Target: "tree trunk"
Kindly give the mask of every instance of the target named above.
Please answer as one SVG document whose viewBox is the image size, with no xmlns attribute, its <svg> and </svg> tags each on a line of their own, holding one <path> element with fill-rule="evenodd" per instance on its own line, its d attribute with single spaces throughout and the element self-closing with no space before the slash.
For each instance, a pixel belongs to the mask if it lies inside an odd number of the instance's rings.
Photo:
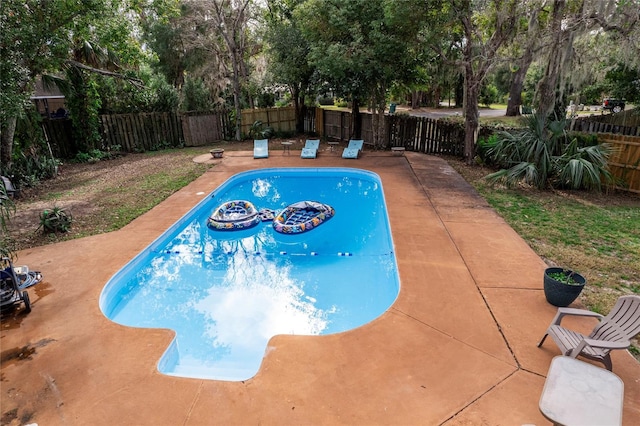
<svg viewBox="0 0 640 426">
<path fill-rule="evenodd" d="M 435 87 L 436 88 L 432 91 L 433 101 L 432 99 L 433 107 L 438 108 L 441 106 L 442 94 L 442 89 L 440 85 L 439 85 Z"/>
<path fill-rule="evenodd" d="M 372 135 L 373 139 L 372 141 L 374 148 L 382 148 L 385 144 L 385 122 L 386 96 L 386 89 L 383 85 L 379 85 L 374 91 L 371 98 L 372 110 Z"/>
<path fill-rule="evenodd" d="M 219 3 L 215 0 L 212 5 L 215 12 L 212 16 L 215 20 L 219 32 L 222 36 L 226 44 L 228 56 L 231 61 L 233 77 L 232 82 L 234 102 L 234 108 L 236 112 L 236 122 L 235 137 L 237 141 L 241 140 L 241 106 L 240 102 L 242 94 L 242 84 L 241 79 L 247 73 L 243 71 L 243 57 L 245 48 L 242 37 L 242 32 L 246 23 L 246 18 L 245 11 L 251 0 L 243 0 L 241 4 L 230 4 L 232 15 L 226 16 L 225 2 Z"/>
<path fill-rule="evenodd" d="M 419 108 L 419 104 L 420 96 L 421 92 L 414 90 L 411 94 L 411 107 L 412 109 L 416 109 Z"/>
<path fill-rule="evenodd" d="M 459 108 L 460 107 L 464 106 L 464 77 L 461 73 L 460 75 L 454 89 L 454 99 L 455 107 Z"/>
<path fill-rule="evenodd" d="M 475 154 L 475 150 L 479 129 L 479 121 L 478 102 L 480 87 L 480 82 L 473 72 L 471 64 L 467 64 L 465 67 L 465 100 L 464 104 L 465 130 L 464 157 L 468 165 L 472 164 Z"/>
<path fill-rule="evenodd" d="M 526 75 L 533 59 L 533 49 L 529 46 L 525 51 L 523 55 L 518 62 L 518 70 L 514 73 L 512 82 L 510 88 L 508 103 L 505 116 L 520 116 L 520 107 L 522 104 L 522 91 Z"/>
<path fill-rule="evenodd" d="M 17 121 L 17 117 L 13 116 L 8 118 L 1 123 L 0 134 L 0 169 L 4 172 L 8 172 L 12 166 L 12 155 L 13 141 L 15 133 Z"/>
<path fill-rule="evenodd" d="M 232 64 L 233 76 L 232 82 L 233 90 L 234 108 L 236 112 L 236 121 L 235 138 L 238 142 L 242 139 L 241 130 L 241 103 L 240 105 L 241 91 L 240 77 L 239 64 L 236 55 L 235 47 L 232 43 L 229 46 L 231 52 L 231 56 L 230 54 Z"/>
<path fill-rule="evenodd" d="M 353 139 L 361 139 L 362 127 L 362 121 L 359 106 L 359 102 L 357 98 L 352 99 L 352 111 Z"/>
<path fill-rule="evenodd" d="M 522 103 L 522 91 L 527 72 L 533 60 L 534 52 L 539 44 L 540 32 L 538 19 L 539 9 L 533 8 L 531 11 L 528 23 L 527 35 L 525 41 L 525 46 L 523 55 L 518 61 L 518 70 L 514 73 L 510 88 L 508 103 L 505 116 L 519 116 Z"/>
<path fill-rule="evenodd" d="M 233 85 L 233 89 L 234 107 L 236 114 L 235 140 L 240 141 L 241 139 L 241 118 L 240 95 L 240 85 L 238 80 L 234 77 Z"/>
<path fill-rule="evenodd" d="M 562 28 L 562 23 L 564 16 L 564 12 L 566 5 L 566 0 L 554 0 L 552 16 L 552 21 L 550 27 L 550 31 L 553 37 L 544 77 L 540 80 L 537 91 L 537 113 L 547 116 L 553 112 L 556 96 L 556 88 L 561 67 L 562 57 L 562 47 L 564 35 Z"/>
<path fill-rule="evenodd" d="M 297 133 L 304 133 L 304 121 L 305 117 L 306 107 L 304 103 L 304 90 L 302 90 L 296 85 L 291 86 L 291 93 L 294 106 L 295 115 L 296 129 Z"/>
</svg>

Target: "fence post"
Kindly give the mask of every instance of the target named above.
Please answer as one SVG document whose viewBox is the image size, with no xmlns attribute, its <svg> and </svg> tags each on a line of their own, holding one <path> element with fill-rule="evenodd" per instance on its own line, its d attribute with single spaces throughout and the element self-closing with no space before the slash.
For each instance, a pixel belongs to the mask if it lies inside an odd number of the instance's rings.
<svg viewBox="0 0 640 426">
<path fill-rule="evenodd" d="M 316 107 L 315 110 L 315 130 L 320 137 L 324 136 L 326 133 L 324 127 L 324 109 L 320 107 Z"/>
</svg>

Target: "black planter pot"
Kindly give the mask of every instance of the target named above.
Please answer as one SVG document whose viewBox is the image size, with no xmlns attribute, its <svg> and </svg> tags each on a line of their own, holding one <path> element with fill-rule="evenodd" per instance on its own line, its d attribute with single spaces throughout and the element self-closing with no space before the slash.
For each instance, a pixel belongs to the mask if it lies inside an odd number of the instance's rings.
<svg viewBox="0 0 640 426">
<path fill-rule="evenodd" d="M 544 291 L 547 301 L 554 306 L 565 307 L 572 303 L 580 294 L 586 283 L 585 278 L 581 275 L 572 271 L 557 267 L 550 267 L 545 270 L 544 275 Z M 578 284 L 569 284 L 554 279 L 549 276 L 550 273 L 564 273 L 565 277 L 571 274 L 573 281 Z"/>
</svg>

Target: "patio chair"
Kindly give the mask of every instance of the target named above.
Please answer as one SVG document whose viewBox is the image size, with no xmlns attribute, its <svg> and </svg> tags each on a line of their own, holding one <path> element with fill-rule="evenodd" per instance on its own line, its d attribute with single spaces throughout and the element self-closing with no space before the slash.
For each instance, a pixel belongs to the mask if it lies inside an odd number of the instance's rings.
<svg viewBox="0 0 640 426">
<path fill-rule="evenodd" d="M 268 158 L 268 141 L 267 139 L 263 139 L 261 140 L 254 140 L 254 159 L 261 158 Z"/>
<path fill-rule="evenodd" d="M 570 308 L 559 308 L 550 326 L 538 345 L 539 348 L 549 334 L 563 354 L 575 358 L 580 355 L 603 363 L 608 370 L 612 371 L 612 362 L 610 356 L 610 351 L 616 349 L 627 349 L 630 345 L 630 340 L 640 332 L 640 296 L 633 295 L 620 297 L 608 315 L 604 316 L 597 313 L 585 310 Z M 559 324 L 564 316 L 582 316 L 599 318 L 600 322 L 588 336 L 563 327 Z"/>
<path fill-rule="evenodd" d="M 320 141 L 319 139 L 317 140 L 306 140 L 305 145 L 302 150 L 301 154 L 301 158 L 312 159 L 316 158 L 317 156 L 317 152 L 319 148 Z"/>
<path fill-rule="evenodd" d="M 7 196 L 12 198 L 16 196 L 17 191 L 16 190 L 9 178 L 4 176 L 0 176 L 0 180 L 1 179 L 4 186 L 4 191 L 0 194 L 0 198 L 1 197 Z"/>
<path fill-rule="evenodd" d="M 359 156 L 363 148 L 363 140 L 350 140 L 348 146 L 343 150 L 342 158 L 357 159 Z"/>
</svg>

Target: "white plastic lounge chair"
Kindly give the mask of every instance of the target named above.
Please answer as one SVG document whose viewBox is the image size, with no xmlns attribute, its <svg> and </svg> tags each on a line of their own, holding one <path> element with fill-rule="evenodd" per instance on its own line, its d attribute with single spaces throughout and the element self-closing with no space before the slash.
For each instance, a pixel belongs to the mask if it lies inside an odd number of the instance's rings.
<svg viewBox="0 0 640 426">
<path fill-rule="evenodd" d="M 319 139 L 317 140 L 306 140 L 305 145 L 302 150 L 301 154 L 301 158 L 313 159 L 317 157 L 317 152 L 319 148 L 320 141 Z"/>
<path fill-rule="evenodd" d="M 640 332 L 640 296 L 621 296 L 608 315 L 604 316 L 597 313 L 585 310 L 570 308 L 559 308 L 556 315 L 543 338 L 539 343 L 538 348 L 542 345 L 549 334 L 565 356 L 575 358 L 580 355 L 603 363 L 608 370 L 612 371 L 612 362 L 610 356 L 610 351 L 616 349 L 627 349 L 630 345 L 630 340 Z M 595 317 L 601 321 L 588 336 L 579 333 L 560 326 L 562 318 L 569 315 Z"/>
<path fill-rule="evenodd" d="M 363 148 L 363 140 L 350 140 L 348 146 L 343 150 L 342 158 L 357 159 L 359 156 Z"/>
<path fill-rule="evenodd" d="M 260 140 L 254 140 L 254 158 L 268 158 L 268 141 L 267 139 L 264 139 Z"/>
</svg>

